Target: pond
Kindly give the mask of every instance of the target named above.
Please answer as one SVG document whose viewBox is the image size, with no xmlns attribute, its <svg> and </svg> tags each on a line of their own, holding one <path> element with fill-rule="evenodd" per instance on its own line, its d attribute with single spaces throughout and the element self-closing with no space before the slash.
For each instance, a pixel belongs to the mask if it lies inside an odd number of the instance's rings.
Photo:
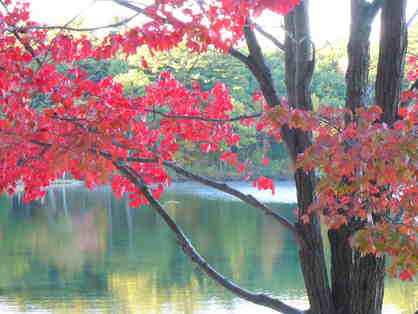
<svg viewBox="0 0 418 314">
<path fill-rule="evenodd" d="M 266 314 L 275 312 L 239 299 L 214 283 L 193 266 L 178 248 L 175 239 L 160 219 L 148 208 L 131 209 L 125 200 L 115 199 L 107 187 L 89 191 L 79 184 L 61 187 L 51 188 L 43 200 L 29 204 L 22 204 L 20 195 L 0 198 L 0 313 L 165 313 L 169 314 L 238 313 L 253 313 Z M 256 291 L 272 294 L 291 304 L 307 308 L 307 303 L 295 247 L 290 235 L 260 213 L 237 200 L 193 183 L 176 183 L 169 190 L 162 201 L 192 240 L 204 257 L 220 271 L 244 287 Z M 418 284 L 388 280 L 384 308 L 386 314 L 412 314 L 418 307 Z M 277 196 L 273 196 L 268 192 L 260 193 L 244 183 L 231 183 L 236 187 L 255 194 L 276 210 L 291 218 L 295 200 L 295 189 L 291 182 L 280 182 L 278 186 Z"/>
</svg>

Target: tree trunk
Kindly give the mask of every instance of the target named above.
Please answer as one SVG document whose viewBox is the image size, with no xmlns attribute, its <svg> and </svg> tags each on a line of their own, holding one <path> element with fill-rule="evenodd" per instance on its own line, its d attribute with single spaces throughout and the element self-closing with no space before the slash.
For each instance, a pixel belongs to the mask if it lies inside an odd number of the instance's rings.
<svg viewBox="0 0 418 314">
<path fill-rule="evenodd" d="M 307 214 L 308 208 L 313 201 L 315 185 L 315 177 L 313 172 L 307 174 L 301 169 L 296 169 L 294 177 L 296 183 L 299 214 L 299 221 L 296 226 L 306 245 L 299 250 L 302 271 L 311 308 L 309 312 L 320 314 L 335 313 L 330 290 L 325 262 L 325 257 L 321 235 L 319 217 L 315 214 L 310 214 L 310 222 L 306 224 L 301 221 L 301 216 Z M 311 93 L 310 86 L 315 62 L 313 45 L 310 35 L 308 12 L 308 1 L 303 1 L 296 9 L 285 17 L 286 39 L 285 45 L 286 49 L 286 83 L 289 104 L 293 107 L 305 110 L 312 110 Z M 311 145 L 311 134 L 298 129 L 284 129 L 283 132 L 289 136 L 283 136 L 289 149 L 290 156 L 295 161 L 298 154 L 302 152 Z"/>
<path fill-rule="evenodd" d="M 295 179 L 297 190 L 299 213 L 299 222 L 296 226 L 299 235 L 303 243 L 299 251 L 301 265 L 311 309 L 308 313 L 323 314 L 335 314 L 327 273 L 324 250 L 321 235 L 319 217 L 312 213 L 310 222 L 305 224 L 300 221 L 301 216 L 307 213 L 308 208 L 314 198 L 315 178 L 313 173 L 306 174 L 302 169 L 296 169 L 295 174 Z M 314 62 L 314 50 L 310 35 L 308 12 L 308 0 L 304 0 L 296 9 L 285 17 L 286 29 L 286 41 L 285 45 L 286 55 L 286 82 L 289 104 L 296 108 L 307 110 L 312 109 L 310 90 Z M 280 101 L 276 93 L 270 71 L 266 65 L 262 52 L 252 28 L 248 25 L 245 29 L 246 42 L 249 52 L 248 58 L 235 50 L 231 50 L 230 54 L 242 61 L 251 71 L 259 84 L 267 103 L 271 106 L 279 105 Z M 292 160 L 295 161 L 298 154 L 302 152 L 311 145 L 311 134 L 298 129 L 291 129 L 285 125 L 281 130 L 282 136 L 285 142 Z"/>
<path fill-rule="evenodd" d="M 353 113 L 356 108 L 364 107 L 367 103 L 367 92 L 369 84 L 370 47 L 370 41 L 369 41 L 372 23 L 380 6 L 374 4 L 379 1 L 375 1 L 373 5 L 368 3 L 364 0 L 351 0 L 351 19 L 349 43 L 347 48 L 348 58 L 348 67 L 346 73 L 346 107 L 350 109 Z"/>
<path fill-rule="evenodd" d="M 336 309 L 338 314 L 376 314 L 381 313 L 384 291 L 385 258 L 372 255 L 361 256 L 359 252 L 351 247 L 349 241 L 351 236 L 358 230 L 363 228 L 364 224 L 360 222 L 350 222 L 347 226 L 343 226 L 338 230 L 330 230 L 328 234 L 331 248 L 331 272 L 333 297 Z"/>
<path fill-rule="evenodd" d="M 386 0 L 382 8 L 381 21 L 381 30 L 379 56 L 376 83 L 376 103 L 383 109 L 382 121 L 391 126 L 396 120 L 399 106 L 401 85 L 404 69 L 404 64 L 407 45 L 406 20 L 405 15 L 406 0 L 390 1 Z"/>
<path fill-rule="evenodd" d="M 381 32 L 379 62 L 376 84 L 376 102 L 383 110 L 382 120 L 390 125 L 396 120 L 396 114 L 399 102 L 400 86 L 402 76 L 405 51 L 405 10 L 406 0 L 395 1 L 387 0 L 379 3 L 375 2 L 371 4 L 358 0 L 352 0 L 352 23 L 348 48 L 349 64 L 346 77 L 347 89 L 346 107 L 353 111 L 358 107 L 366 105 L 366 92 L 368 84 L 369 58 L 369 45 L 370 25 L 380 6 L 382 6 Z M 331 273 L 333 297 L 338 314 L 381 314 L 384 292 L 385 258 L 372 255 L 361 256 L 358 251 L 351 248 L 349 242 L 351 236 L 358 230 L 364 228 L 364 223 L 359 221 L 353 221 L 339 230 L 329 230 L 329 237 L 331 248 Z"/>
<path fill-rule="evenodd" d="M 358 251 L 352 248 L 349 242 L 352 235 L 358 230 L 364 227 L 364 223 L 357 221 L 351 221 L 345 226 L 337 230 L 330 230 L 328 234 L 331 252 L 331 277 L 333 298 L 337 314 L 380 314 L 383 301 L 384 283 L 385 259 L 370 255 L 361 256 Z M 367 103 L 367 90 L 369 85 L 370 39 L 371 25 L 379 9 L 377 2 L 369 3 L 363 0 L 351 0 L 351 17 L 350 36 L 348 46 L 348 67 L 346 75 L 347 94 L 346 99 L 346 107 L 354 113 L 357 108 L 364 107 Z"/>
<path fill-rule="evenodd" d="M 385 259 L 371 255 L 362 256 L 355 250 L 351 248 L 349 241 L 353 233 L 365 226 L 361 221 L 353 221 L 339 230 L 332 230 L 328 233 L 331 250 L 331 275 L 332 290 L 329 286 L 325 261 L 325 257 L 321 235 L 319 217 L 310 213 L 310 223 L 303 224 L 300 217 L 308 213 L 308 208 L 314 199 L 315 177 L 313 173 L 306 173 L 300 169 L 296 169 L 295 174 L 299 212 L 299 221 L 296 225 L 298 233 L 303 240 L 299 253 L 307 292 L 310 304 L 309 314 L 381 314 L 384 288 Z M 308 0 L 304 0 L 294 11 L 285 16 L 286 38 L 285 42 L 286 82 L 289 103 L 292 107 L 304 110 L 312 110 L 310 86 L 315 62 L 315 52 L 310 36 L 308 12 Z M 351 0 L 351 25 L 348 52 L 349 63 L 346 75 L 347 92 L 346 105 L 352 112 L 367 104 L 369 81 L 370 44 L 369 40 L 372 22 L 384 2 L 380 1 Z M 268 104 L 273 107 L 279 103 L 270 72 L 266 66 L 260 48 L 250 26 L 246 28 L 246 40 L 250 52 L 248 58 L 233 49 L 230 53 L 245 63 L 255 76 Z M 294 162 L 298 154 L 311 145 L 311 134 L 298 129 L 291 129 L 284 125 L 282 135 L 291 156 Z M 382 17 L 391 15 L 389 6 L 390 0 L 385 0 L 386 12 Z M 381 58 L 379 65 L 383 66 L 389 56 L 385 53 Z M 397 2 L 392 0 L 392 5 L 396 7 Z M 394 92 L 394 96 L 399 97 L 399 92 Z M 396 103 L 386 99 L 385 103 Z M 399 73 L 394 69 L 391 73 Z M 381 87 L 382 91 L 387 87 Z"/>
</svg>

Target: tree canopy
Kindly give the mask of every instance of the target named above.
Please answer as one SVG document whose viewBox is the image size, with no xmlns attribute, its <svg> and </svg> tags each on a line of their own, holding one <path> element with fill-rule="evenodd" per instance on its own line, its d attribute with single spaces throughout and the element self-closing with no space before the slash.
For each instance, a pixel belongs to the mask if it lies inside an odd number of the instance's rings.
<svg viewBox="0 0 418 314">
<path fill-rule="evenodd" d="M 320 240 L 310 236 L 318 228 L 317 220 L 320 215 L 331 229 L 339 230 L 353 223 L 362 225 L 350 238 L 350 243 L 364 255 L 373 254 L 378 257 L 386 254 L 392 257 L 389 273 L 405 280 L 412 280 L 417 270 L 417 174 L 417 89 L 412 88 L 402 94 L 405 105 L 398 109 L 398 101 L 386 100 L 391 104 L 363 105 L 364 93 L 352 98 L 357 91 L 357 86 L 348 86 L 346 108 L 317 105 L 314 110 L 308 91 L 315 61 L 315 50 L 309 37 L 305 15 L 307 1 L 290 0 L 272 1 L 240 1 L 230 0 L 198 2 L 189 7 L 189 1 L 157 1 L 149 5 L 136 5 L 124 0 L 112 1 L 147 17 L 147 22 L 123 32 L 114 32 L 101 39 L 93 39 L 68 26 L 44 26 L 30 19 L 30 4 L 4 0 L 0 21 L 0 190 L 14 193 L 19 182 L 23 182 L 26 202 L 45 196 L 45 188 L 65 172 L 84 182 L 90 188 L 109 183 L 116 195 L 129 197 L 132 208 L 147 204 L 158 212 L 176 235 L 184 251 L 206 273 L 226 288 L 251 301 L 288 313 L 301 313 L 278 300 L 263 294 L 253 294 L 227 280 L 201 257 L 175 222 L 157 200 L 171 180 L 168 170 L 231 194 L 267 214 L 293 234 L 301 251 L 302 267 Z M 203 153 L 219 152 L 219 158 L 248 179 L 256 166 L 252 160 L 241 160 L 233 149 L 242 139 L 237 133 L 235 123 L 266 133 L 278 141 L 285 140 L 293 164 L 298 192 L 298 223 L 294 224 L 254 198 L 224 184 L 213 181 L 189 171 L 177 163 L 176 157 L 182 146 L 196 147 Z M 151 57 L 182 45 L 199 54 L 212 50 L 229 54 L 244 64 L 257 80 L 259 87 L 251 97 L 251 102 L 262 111 L 237 111 L 230 90 L 220 79 L 208 88 L 205 80 L 193 80 L 189 83 L 181 82 L 165 69 L 151 79 L 140 95 L 126 91 L 122 78 L 116 81 L 111 72 L 106 76 L 92 76 L 87 69 L 91 60 L 110 60 L 121 55 L 132 56 L 145 46 Z M 279 97 L 254 32 L 257 27 L 253 20 L 265 10 L 287 15 L 285 20 L 289 33 L 286 38 L 285 72 L 286 94 Z M 273 181 L 262 175 L 254 180 L 254 186 L 276 193 Z M 372 18 L 382 6 L 381 0 L 360 5 Z M 408 59 L 412 67 L 407 77 L 414 82 L 417 78 L 417 58 L 412 56 Z M 142 56 L 136 66 L 148 72 L 153 63 Z M 361 64 L 349 65 L 347 77 L 356 77 Z M 379 59 L 377 74 L 378 82 L 384 75 L 384 56 Z M 248 44 L 248 55 L 234 47 L 243 40 Z M 317 275 L 315 270 L 304 269 L 307 282 Z M 331 83 L 318 89 L 318 93 L 326 93 Z M 268 165 L 269 159 L 261 156 L 258 161 Z M 311 299 L 313 310 L 319 312 L 319 306 Z M 308 293 L 311 297 L 316 288 L 308 286 Z M 381 94 L 381 85 L 377 84 L 377 100 Z M 331 65 L 329 75 L 338 75 Z M 309 190 L 316 185 L 315 192 Z"/>
</svg>

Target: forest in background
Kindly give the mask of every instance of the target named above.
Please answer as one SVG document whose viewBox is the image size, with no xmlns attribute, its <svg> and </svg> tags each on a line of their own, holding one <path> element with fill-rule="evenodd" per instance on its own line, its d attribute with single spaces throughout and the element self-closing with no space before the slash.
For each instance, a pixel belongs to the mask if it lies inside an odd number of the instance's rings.
<svg viewBox="0 0 418 314">
<path fill-rule="evenodd" d="M 164 72 L 170 72 L 183 84 L 190 87 L 195 81 L 205 90 L 211 90 L 218 82 L 224 84 L 228 87 L 235 106 L 234 115 L 239 115 L 251 111 L 255 113 L 262 111 L 258 103 L 254 101 L 253 96 L 258 90 L 258 84 L 248 69 L 238 60 L 228 55 L 212 51 L 201 54 L 195 54 L 183 46 L 166 52 L 153 52 L 151 55 L 147 48 L 140 49 L 136 55 L 126 58 L 122 56 L 114 59 L 98 60 L 91 59 L 83 60 L 80 64 L 90 75 L 90 79 L 99 81 L 106 77 L 111 76 L 124 85 L 126 95 L 132 97 L 139 97 L 144 95 L 146 86 L 157 80 L 160 74 Z M 313 75 L 312 88 L 312 99 L 314 107 L 320 105 L 343 107 L 345 103 L 345 73 L 347 65 L 346 47 L 347 43 L 343 41 L 327 43 L 321 47 L 316 47 L 316 70 Z M 256 164 L 260 164 L 260 160 L 265 157 L 269 158 L 269 163 L 260 168 L 253 169 L 255 176 L 265 176 L 275 179 L 290 179 L 292 175 L 291 163 L 283 142 L 278 143 L 265 132 L 259 132 L 254 128 L 249 128 L 236 123 L 235 132 L 240 135 L 241 141 L 233 147 L 233 152 L 237 154 L 240 161 L 252 160 Z M 221 151 L 207 153 L 203 153 L 193 144 L 181 145 L 181 149 L 177 154 L 176 159 L 187 168 L 213 178 L 227 180 L 242 178 L 235 168 L 221 161 L 220 157 Z M 281 51 L 269 51 L 265 58 L 271 70 L 279 96 L 286 98 L 284 55 Z M 407 56 L 418 56 L 418 22 L 409 28 Z M 371 83 L 375 80 L 378 57 L 378 47 L 376 42 L 371 44 Z M 374 85 L 370 85 L 368 95 L 369 105 L 373 105 L 374 93 Z M 405 77 L 404 88 L 408 88 L 408 82 Z M 66 65 L 61 65 L 64 72 Z M 156 115 L 155 120 L 161 119 Z"/>
</svg>

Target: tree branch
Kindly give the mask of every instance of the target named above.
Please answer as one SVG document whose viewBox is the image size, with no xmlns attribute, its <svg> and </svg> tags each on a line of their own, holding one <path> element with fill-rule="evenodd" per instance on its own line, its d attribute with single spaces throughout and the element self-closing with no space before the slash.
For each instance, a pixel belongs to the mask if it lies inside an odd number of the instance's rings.
<svg viewBox="0 0 418 314">
<path fill-rule="evenodd" d="M 252 206 L 261 210 L 266 215 L 271 217 L 288 231 L 292 233 L 295 239 L 300 247 L 304 245 L 304 241 L 297 232 L 293 224 L 284 217 L 278 214 L 255 198 L 251 195 L 247 195 L 235 189 L 224 183 L 219 183 L 186 170 L 175 163 L 170 161 L 163 161 L 163 165 L 173 170 L 184 177 L 224 192 L 225 193 L 233 196 Z M 158 163 L 158 158 L 127 157 L 125 161 L 129 162 L 152 163 Z M 109 153 L 100 151 L 93 149 L 88 149 L 89 152 L 93 153 L 109 160 L 114 160 L 114 157 Z M 122 162 L 121 158 L 118 162 Z"/>
<path fill-rule="evenodd" d="M 219 183 L 188 171 L 175 163 L 170 161 L 163 161 L 162 165 L 171 169 L 182 176 L 224 192 L 235 197 L 252 206 L 261 210 L 266 215 L 271 217 L 288 231 L 292 233 L 300 247 L 304 245 L 304 241 L 297 232 L 295 226 L 288 220 L 284 217 L 278 214 L 255 198 L 251 195 L 247 195 L 235 189 L 224 183 Z M 153 158 L 144 158 L 131 156 L 123 159 L 118 159 L 117 162 L 127 161 L 128 162 L 151 163 L 156 163 L 160 160 L 157 157 Z M 115 161 L 115 159 L 113 155 L 107 152 L 100 151 L 93 148 L 91 148 L 86 151 L 102 157 L 108 160 Z M 51 144 L 35 141 L 31 141 L 33 144 L 49 148 Z"/>
<path fill-rule="evenodd" d="M 141 13 L 139 13 L 134 14 L 134 15 L 119 22 L 102 26 L 87 28 L 78 28 L 66 26 L 65 25 L 61 26 L 57 25 L 58 26 L 41 26 L 37 25 L 31 26 L 7 28 L 10 32 L 23 32 L 29 30 L 37 29 L 48 30 L 53 30 L 57 29 L 61 30 L 74 31 L 86 32 L 99 30 L 109 28 L 113 28 L 121 26 L 126 24 L 132 20 L 140 14 Z"/>
<path fill-rule="evenodd" d="M 376 16 L 378 12 L 382 7 L 384 2 L 384 0 L 374 0 L 374 1 L 370 3 L 366 3 L 366 17 L 369 19 L 370 23 L 371 23 Z"/>
<path fill-rule="evenodd" d="M 247 195 L 235 189 L 224 183 L 219 183 L 209 179 L 192 173 L 177 165 L 173 162 L 168 161 L 164 161 L 163 165 L 173 170 L 184 177 L 224 192 L 235 197 L 252 206 L 259 209 L 266 215 L 271 217 L 280 224 L 293 234 L 299 246 L 303 246 L 304 244 L 303 240 L 298 234 L 294 225 L 285 218 L 272 210 L 265 205 L 260 202 L 255 198 L 251 195 Z"/>
<path fill-rule="evenodd" d="M 194 120 L 198 120 L 212 122 L 218 122 L 222 123 L 238 121 L 249 119 L 257 118 L 261 116 L 262 114 L 261 112 L 259 113 L 250 114 L 246 115 L 241 115 L 234 117 L 226 119 L 220 119 L 212 118 L 201 116 L 194 116 L 176 115 L 168 114 L 161 111 L 155 110 L 145 110 L 148 112 L 156 114 L 166 118 L 179 119 Z"/>
<path fill-rule="evenodd" d="M 26 163 L 30 161 L 39 159 L 50 149 L 51 145 L 45 145 L 41 146 L 43 147 L 41 151 L 39 152 L 34 156 L 29 157 L 18 160 L 17 165 L 17 166 L 22 167 L 26 165 Z"/>
<path fill-rule="evenodd" d="M 42 65 L 42 63 L 36 55 L 32 47 L 24 41 L 23 41 L 21 37 L 17 31 L 10 31 L 21 44 L 30 54 L 34 60 L 35 60 L 39 67 L 43 66 Z M 3 0 L 0 0 L 1 5 L 2 5 L 8 14 L 9 14 L 9 11 L 7 6 L 4 2 Z"/>
<path fill-rule="evenodd" d="M 239 60 L 243 63 L 249 68 L 251 67 L 249 58 L 239 51 L 233 48 L 230 48 L 229 53 L 231 56 Z"/>
<path fill-rule="evenodd" d="M 254 26 L 257 31 L 266 38 L 270 40 L 276 47 L 283 51 L 287 50 L 286 49 L 285 45 L 276 38 L 271 34 L 267 32 L 259 25 L 255 23 Z"/>
<path fill-rule="evenodd" d="M 131 1 L 119 0 L 110 0 L 113 2 L 130 9 L 139 13 L 147 15 L 144 9 L 132 4 L 132 2 Z"/>
<path fill-rule="evenodd" d="M 194 263 L 211 278 L 228 290 L 238 296 L 256 304 L 268 307 L 286 314 L 302 314 L 304 311 L 299 310 L 288 305 L 275 298 L 274 298 L 262 293 L 255 293 L 242 288 L 215 270 L 199 253 L 194 247 L 186 235 L 173 219 L 161 205 L 152 195 L 148 188 L 144 183 L 141 176 L 133 169 L 122 163 L 118 162 L 114 162 L 114 166 L 138 188 L 147 200 L 152 208 L 159 214 L 167 225 L 174 233 L 183 251 L 191 260 Z"/>
<path fill-rule="evenodd" d="M 259 84 L 268 105 L 271 106 L 279 105 L 280 101 L 274 86 L 273 81 L 270 70 L 266 64 L 261 47 L 256 37 L 250 20 L 246 20 L 248 21 L 244 27 L 244 31 L 246 43 L 249 51 L 249 55 L 245 63 L 257 80 Z"/>
<path fill-rule="evenodd" d="M 262 50 L 256 37 L 254 32 L 252 23 L 250 19 L 247 19 L 246 25 L 244 27 L 244 32 L 247 45 L 249 52 L 249 58 L 252 58 L 255 63 L 260 67 L 264 69 L 268 70 L 267 65 L 266 67 L 265 62 Z"/>
<path fill-rule="evenodd" d="M 251 195 L 247 195 L 223 183 L 219 183 L 198 175 L 192 173 L 177 165 L 173 162 L 165 161 L 161 164 L 173 170 L 177 173 L 183 176 L 234 196 L 246 203 L 261 210 L 265 215 L 270 216 L 276 221 L 292 233 L 299 246 L 302 247 L 304 244 L 303 240 L 297 232 L 296 229 L 292 223 L 263 204 Z M 123 160 L 130 162 L 151 163 L 158 163 L 158 157 L 152 158 L 128 157 Z M 112 154 L 98 150 L 94 148 L 90 148 L 86 151 L 102 157 L 108 160 L 115 160 Z M 75 119 L 63 118 L 59 118 L 61 119 L 75 124 L 81 128 L 89 132 L 98 132 L 94 129 L 91 129 L 87 126 L 85 126 Z M 31 143 L 46 148 L 50 148 L 51 144 L 33 140 Z M 119 147 L 119 143 L 115 142 L 113 144 Z M 256 117 L 261 114 L 256 114 L 251 117 Z M 181 118 L 187 118 L 187 116 L 178 116 Z M 122 158 L 117 161 L 122 163 Z"/>
<path fill-rule="evenodd" d="M 418 15 L 418 9 L 417 9 L 408 20 L 406 24 L 406 28 L 409 28 L 412 24 L 414 20 Z"/>
<path fill-rule="evenodd" d="M 128 161 L 129 162 L 150 163 L 156 163 L 158 162 L 158 158 L 150 158 L 132 157 L 128 157 L 123 159 L 119 157 L 118 161 L 121 162 L 124 160 Z M 106 159 L 112 161 L 116 159 L 114 157 L 111 153 L 101 151 L 91 148 L 87 150 L 89 152 L 102 157 Z"/>
</svg>

